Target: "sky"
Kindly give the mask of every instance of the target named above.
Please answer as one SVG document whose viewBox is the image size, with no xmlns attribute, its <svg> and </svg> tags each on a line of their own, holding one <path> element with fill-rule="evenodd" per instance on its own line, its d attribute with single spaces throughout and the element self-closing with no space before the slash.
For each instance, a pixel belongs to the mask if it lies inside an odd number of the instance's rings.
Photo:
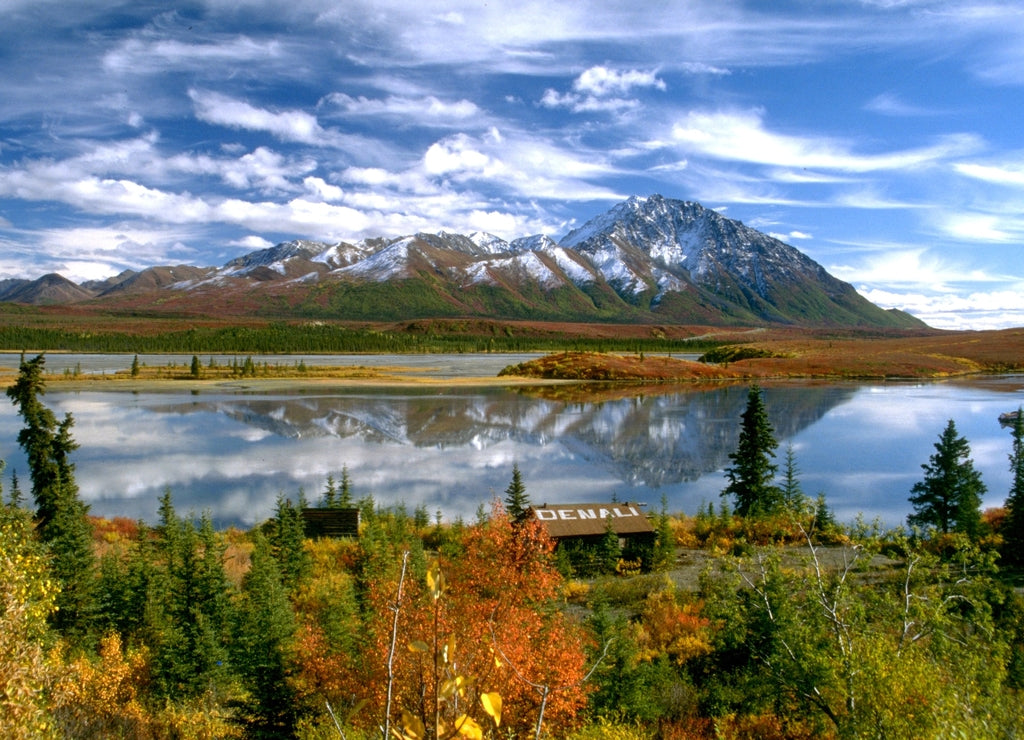
<svg viewBox="0 0 1024 740">
<path fill-rule="evenodd" d="M 575 0 L 568 2 L 425 0 L 0 0 L 0 278 L 34 278 L 53 271 L 79 282 L 158 264 L 220 265 L 247 252 L 297 238 L 332 242 L 440 231 L 486 231 L 508 240 L 542 232 L 556 239 L 632 195 L 657 194 L 703 204 L 795 246 L 879 305 L 907 310 L 938 329 L 986 329 L 1024 325 L 1024 6 L 1017 0 Z"/>
</svg>

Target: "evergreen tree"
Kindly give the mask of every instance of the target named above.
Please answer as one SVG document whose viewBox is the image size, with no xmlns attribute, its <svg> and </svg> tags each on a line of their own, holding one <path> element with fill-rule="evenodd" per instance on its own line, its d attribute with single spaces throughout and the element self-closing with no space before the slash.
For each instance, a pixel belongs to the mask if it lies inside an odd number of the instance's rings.
<svg viewBox="0 0 1024 740">
<path fill-rule="evenodd" d="M 234 640 L 234 663 L 249 694 L 247 705 L 247 736 L 255 738 L 281 738 L 293 736 L 296 719 L 296 699 L 287 679 L 288 654 L 296 629 L 295 617 L 276 560 L 266 539 L 257 533 L 250 569 L 244 578 L 241 602 Z"/>
<path fill-rule="evenodd" d="M 986 489 L 979 472 L 974 469 L 968 441 L 958 435 L 954 422 L 951 418 L 935 446 L 936 452 L 930 458 L 928 463 L 921 466 L 925 473 L 924 479 L 913 486 L 909 500 L 916 512 L 908 516 L 908 525 L 922 527 L 933 526 L 942 533 L 961 532 L 972 536 L 978 534 L 981 522 L 980 511 L 981 499 Z"/>
<path fill-rule="evenodd" d="M 522 519 L 530 505 L 529 498 L 527 494 L 518 465 L 514 462 L 511 481 L 505 491 L 505 497 L 504 501 L 506 510 L 510 518 L 514 521 Z"/>
<path fill-rule="evenodd" d="M 296 506 L 282 495 L 278 495 L 270 542 L 273 555 L 277 562 L 283 584 L 289 592 L 294 590 L 309 573 L 312 567 L 311 557 L 305 546 L 305 534 L 301 510 L 305 505 L 304 496 L 300 490 L 299 504 Z"/>
<path fill-rule="evenodd" d="M 615 531 L 613 518 L 609 516 L 606 521 L 605 531 L 599 545 L 598 552 L 599 567 L 602 573 L 615 573 L 622 552 L 618 534 Z"/>
<path fill-rule="evenodd" d="M 1005 504 L 1007 516 L 1003 529 L 1004 546 L 1003 551 L 1004 559 L 1013 564 L 1024 564 L 1024 406 L 1018 412 L 1012 427 L 1012 451 L 1009 457 L 1012 477 L 1009 494 Z"/>
<path fill-rule="evenodd" d="M 425 504 L 422 503 L 414 509 L 413 518 L 413 525 L 418 530 L 422 530 L 429 524 L 430 520 L 429 512 Z"/>
<path fill-rule="evenodd" d="M 328 473 L 325 490 L 321 499 L 320 506 L 323 508 L 335 508 L 337 505 L 337 488 L 333 474 Z"/>
<path fill-rule="evenodd" d="M 813 527 L 816 532 L 830 532 L 836 530 L 838 526 L 833 513 L 826 503 L 826 498 L 824 493 L 819 493 L 813 505 L 814 513 Z"/>
<path fill-rule="evenodd" d="M 780 489 L 782 505 L 793 514 L 804 511 L 807 507 L 808 502 L 799 481 L 799 471 L 796 461 L 793 447 L 790 443 L 787 447 L 783 473 L 782 485 Z"/>
<path fill-rule="evenodd" d="M 343 465 L 342 469 L 340 485 L 338 490 L 337 505 L 340 508 L 348 508 L 352 507 L 353 503 L 351 487 L 351 482 L 348 470 L 347 465 Z"/>
<path fill-rule="evenodd" d="M 666 570 L 671 567 L 675 559 L 675 537 L 671 527 L 671 523 L 668 511 L 667 495 L 663 493 L 661 499 L 661 506 L 657 521 L 657 535 L 653 567 L 657 570 Z"/>
<path fill-rule="evenodd" d="M 749 388 L 746 408 L 742 415 L 737 451 L 728 455 L 733 465 L 725 469 L 729 484 L 721 495 L 735 497 L 735 513 L 740 516 L 771 514 L 778 510 L 783 502 L 780 490 L 772 484 L 777 468 L 771 461 L 778 445 L 764 406 L 760 388 L 754 385 Z"/>
<path fill-rule="evenodd" d="M 135 378 L 139 376 L 140 372 L 140 365 L 138 355 L 135 355 L 132 362 L 130 372 L 131 377 Z"/>
<path fill-rule="evenodd" d="M 190 371 L 190 376 L 193 378 L 199 378 L 201 375 L 201 365 L 199 359 L 197 355 L 193 355 L 191 360 Z"/>
<path fill-rule="evenodd" d="M 139 529 L 139 534 L 132 546 L 124 552 L 110 551 L 103 555 L 100 560 L 98 611 L 97 623 L 101 634 L 116 632 L 124 638 L 124 642 L 144 641 L 148 600 L 156 572 L 150 539 L 152 530 L 142 524 Z"/>
<path fill-rule="evenodd" d="M 11 491 L 9 497 L 9 504 L 14 508 L 19 508 L 22 506 L 23 498 L 22 492 L 20 488 L 19 480 L 16 471 L 12 471 L 11 482 Z"/>
<path fill-rule="evenodd" d="M 21 359 L 18 378 L 6 391 L 26 424 L 17 437 L 26 454 L 32 482 L 32 493 L 36 506 L 36 526 L 41 540 L 46 543 L 52 556 L 52 572 L 60 588 L 53 623 L 60 631 L 83 636 L 89 629 L 95 606 L 95 575 L 91 528 L 88 519 L 88 508 L 80 499 L 70 455 L 77 447 L 71 435 L 74 419 L 69 413 L 59 424 L 54 414 L 39 399 L 45 392 L 44 368 L 46 359 L 41 354 L 30 360 Z"/>
<path fill-rule="evenodd" d="M 226 679 L 225 665 L 232 621 L 229 584 L 223 565 L 223 548 L 218 542 L 208 517 L 203 516 L 198 532 L 193 521 L 177 517 L 169 491 L 161 499 L 160 518 L 155 545 L 156 555 L 162 566 L 161 572 L 155 575 L 149 593 L 146 618 L 154 649 L 154 674 L 159 690 L 169 698 L 197 697 Z"/>
</svg>

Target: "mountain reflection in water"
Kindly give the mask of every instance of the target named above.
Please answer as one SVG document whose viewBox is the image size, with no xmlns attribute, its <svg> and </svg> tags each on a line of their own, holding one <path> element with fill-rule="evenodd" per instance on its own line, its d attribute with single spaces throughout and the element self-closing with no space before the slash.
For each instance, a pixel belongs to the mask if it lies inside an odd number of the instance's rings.
<svg viewBox="0 0 1024 740">
<path fill-rule="evenodd" d="M 532 446 L 558 445 L 610 471 L 624 483 L 655 488 L 696 479 L 728 463 L 728 454 L 735 449 L 738 433 L 737 421 L 744 410 L 748 389 L 734 385 L 717 391 L 650 394 L 597 402 L 574 403 L 509 392 L 467 395 L 346 395 L 196 400 L 153 407 L 156 412 L 180 414 L 221 414 L 240 423 L 282 438 L 305 439 L 316 437 L 354 438 L 368 445 L 431 448 L 451 454 L 498 445 L 509 440 Z M 769 408 L 769 417 L 779 437 L 789 437 L 822 417 L 830 408 L 850 398 L 854 388 L 808 387 L 785 403 Z"/>
<path fill-rule="evenodd" d="M 155 520 L 159 495 L 169 488 L 180 511 L 209 511 L 217 523 L 248 526 L 270 516 L 278 494 L 317 499 L 328 477 L 347 467 L 356 499 L 371 494 L 379 505 L 403 503 L 410 511 L 421 506 L 448 519 L 471 519 L 507 486 L 513 463 L 520 465 L 530 498 L 537 503 L 637 499 L 655 510 L 664 494 L 671 510 L 692 514 L 709 500 L 717 504 L 747 396 L 746 386 L 725 386 L 708 390 L 636 389 L 624 396 L 621 389 L 604 400 L 572 395 L 566 388 L 527 392 L 498 389 L 345 389 L 266 394 L 217 390 L 198 393 L 49 392 L 44 399 L 58 415 L 74 413 L 78 483 L 94 514 Z M 1019 377 L 999 385 L 807 383 L 766 386 L 766 407 L 780 445 L 777 461 L 782 466 L 787 444 L 793 444 L 805 494 L 823 493 L 844 522 L 859 513 L 900 524 L 908 511 L 907 495 L 947 418 L 955 418 L 991 491 L 985 505 L 1002 503 L 1009 439 L 997 416 L 1020 399 Z M 0 434 L 8 464 L 24 481 L 26 468 L 15 441 L 20 421 L 10 406 L 0 413 Z"/>
</svg>

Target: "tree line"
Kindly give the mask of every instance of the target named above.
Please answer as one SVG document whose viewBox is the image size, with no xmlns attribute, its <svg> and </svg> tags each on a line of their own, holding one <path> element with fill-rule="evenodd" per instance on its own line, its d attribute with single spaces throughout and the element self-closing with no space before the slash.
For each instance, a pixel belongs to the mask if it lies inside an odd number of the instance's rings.
<svg viewBox="0 0 1024 740">
<path fill-rule="evenodd" d="M 572 350 L 577 351 L 658 352 L 697 352 L 714 345 L 704 340 L 671 339 L 658 337 L 630 338 L 597 338 L 537 335 L 508 329 L 483 332 L 449 332 L 428 328 L 424 330 L 388 331 L 343 327 L 322 322 L 280 323 L 249 327 L 196 327 L 180 330 L 146 333 L 100 330 L 73 330 L 20 326 L 0 326 L 0 350 L 13 351 L 25 350 L 137 354 L 142 353 L 234 353 L 243 354 L 346 353 L 462 353 Z"/>
</svg>

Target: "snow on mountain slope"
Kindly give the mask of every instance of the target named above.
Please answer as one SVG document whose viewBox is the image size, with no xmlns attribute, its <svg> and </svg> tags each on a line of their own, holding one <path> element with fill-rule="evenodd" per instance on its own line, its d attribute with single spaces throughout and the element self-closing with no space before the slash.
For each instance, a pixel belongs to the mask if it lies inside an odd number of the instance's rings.
<svg viewBox="0 0 1024 740">
<path fill-rule="evenodd" d="M 509 243 L 512 251 L 530 251 L 549 250 L 557 246 L 556 242 L 548 236 L 543 234 L 533 235 L 514 239 Z"/>
<path fill-rule="evenodd" d="M 288 274 L 287 265 L 297 260 L 312 261 L 325 250 L 326 245 L 320 242 L 301 240 L 290 241 L 270 248 L 250 253 L 229 262 L 218 272 L 221 277 L 246 275 L 260 268 L 267 268 L 284 276 Z"/>
<path fill-rule="evenodd" d="M 545 254 L 549 255 L 574 284 L 579 286 L 595 282 L 598 278 L 596 271 L 581 258 L 578 253 L 558 246 L 551 242 L 551 246 L 544 249 Z"/>
<path fill-rule="evenodd" d="M 466 237 L 484 252 L 490 254 L 502 254 L 510 251 L 510 246 L 508 242 L 492 234 L 485 232 L 474 232 Z M 440 233 L 445 234 L 445 232 Z"/>
<path fill-rule="evenodd" d="M 343 242 L 328 246 L 311 260 L 315 262 L 322 263 L 332 270 L 351 265 L 367 257 L 379 249 L 380 245 L 375 243 L 364 240 L 354 244 Z"/>
<path fill-rule="evenodd" d="M 333 270 L 332 274 L 377 281 L 381 282 L 406 275 L 410 252 L 410 247 L 415 240 L 416 236 L 409 236 L 391 243 L 362 260 L 346 266 Z"/>
<path fill-rule="evenodd" d="M 512 280 L 526 284 L 532 282 L 547 290 L 566 285 L 566 280 L 547 265 L 536 252 L 523 252 L 514 255 L 478 261 L 467 268 L 466 273 L 470 284 L 499 285 L 502 281 L 499 276 L 506 281 Z"/>
</svg>

